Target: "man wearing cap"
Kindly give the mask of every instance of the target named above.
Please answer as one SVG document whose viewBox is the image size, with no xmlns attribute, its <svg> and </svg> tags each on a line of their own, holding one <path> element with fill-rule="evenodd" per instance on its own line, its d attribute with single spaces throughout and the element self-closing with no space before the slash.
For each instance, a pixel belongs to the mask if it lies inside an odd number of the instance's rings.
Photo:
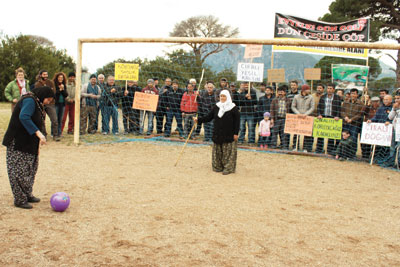
<svg viewBox="0 0 400 267">
<path fill-rule="evenodd" d="M 194 124 L 194 119 L 196 116 L 197 111 L 198 113 L 198 102 L 194 100 L 196 100 L 196 95 L 198 95 L 198 92 L 194 92 L 193 84 L 189 83 L 187 86 L 187 90 L 183 95 L 181 101 L 180 108 L 184 122 L 184 132 L 185 138 L 188 138 L 188 136 Z M 192 133 L 191 139 L 195 139 L 195 135 L 194 137 Z"/>
<path fill-rule="evenodd" d="M 271 143 L 271 148 L 277 148 L 277 138 L 279 134 L 280 140 L 280 148 L 288 150 L 289 148 L 289 141 L 290 135 L 284 133 L 285 122 L 286 118 L 286 114 L 290 111 L 292 99 L 287 98 L 286 95 L 287 89 L 287 85 L 282 85 L 277 89 L 278 96 L 272 100 L 270 114 L 271 112 L 271 126 L 273 127 L 273 131 Z"/>
<path fill-rule="evenodd" d="M 364 106 L 364 122 L 367 122 L 368 120 L 372 120 L 372 119 L 375 115 L 380 105 L 380 98 L 378 97 L 372 97 L 369 105 Z M 363 159 L 369 159 L 371 152 L 371 148 L 372 146 L 368 144 L 361 144 L 362 156 Z"/>
<path fill-rule="evenodd" d="M 228 82 L 226 78 L 221 78 L 219 84 L 219 88 L 218 88 L 215 90 L 215 94 L 216 102 L 220 101 L 219 100 L 219 96 L 221 91 L 224 90 L 228 90 L 231 94 L 231 90 L 228 87 Z M 232 98 L 232 93 L 231 96 Z M 233 101 L 233 98 L 232 99 Z"/>
<path fill-rule="evenodd" d="M 327 118 L 333 118 L 338 121 L 340 117 L 341 105 L 341 101 L 339 96 L 335 94 L 335 84 L 329 83 L 327 86 L 327 93 L 321 96 L 317 109 L 318 109 L 318 119 Z M 334 139 L 328 139 L 327 152 L 333 156 L 336 152 L 336 143 Z M 317 141 L 316 153 L 323 153 L 324 145 L 324 138 L 318 138 Z"/>
<path fill-rule="evenodd" d="M 75 104 L 75 91 L 76 87 L 75 82 L 75 73 L 73 72 L 68 73 L 67 90 L 68 95 L 66 98 L 65 109 L 62 121 L 62 125 L 61 132 L 63 132 L 65 125 L 65 123 L 68 116 L 68 128 L 67 133 L 69 134 L 73 134 L 74 128 L 74 124 Z"/>
<path fill-rule="evenodd" d="M 145 116 L 147 115 L 148 124 L 147 129 L 147 135 L 151 135 L 153 131 L 154 126 L 153 122 L 154 118 L 154 112 L 141 110 L 140 113 L 140 134 L 143 134 L 144 130 L 144 126 Z M 154 86 L 155 83 L 153 79 L 148 79 L 147 82 L 147 86 L 142 89 L 142 93 L 156 95 L 158 95 L 158 91 Z"/>
<path fill-rule="evenodd" d="M 118 103 L 122 94 L 121 88 L 115 85 L 115 80 L 114 76 L 110 75 L 107 78 L 107 83 L 105 86 L 103 93 L 103 105 L 104 105 L 103 109 L 104 113 L 102 117 L 102 132 L 104 135 L 109 134 L 110 130 L 110 121 L 112 118 L 112 132 L 115 136 L 119 134 L 118 121 Z"/>
<path fill-rule="evenodd" d="M 207 85 L 207 91 L 205 91 L 201 92 L 197 98 L 198 102 L 198 111 L 199 117 L 203 117 L 207 115 L 212 109 L 215 104 L 216 104 L 216 100 L 214 88 L 214 84 L 212 82 L 208 82 Z M 213 129 L 213 122 L 206 122 L 208 123 L 204 123 L 204 141 L 207 142 L 211 142 L 212 135 Z M 200 130 L 199 132 L 196 132 L 196 134 L 200 134 Z M 198 125 L 202 125 L 199 122 Z"/>
<path fill-rule="evenodd" d="M 252 89 L 248 90 L 248 82 L 241 82 L 238 94 L 238 99 L 240 110 L 240 127 L 239 140 L 238 138 L 239 143 L 243 143 L 246 133 L 246 125 L 247 123 L 248 137 L 248 144 L 255 144 L 255 122 L 256 116 L 255 107 L 257 104 L 256 90 Z"/>
<path fill-rule="evenodd" d="M 305 84 L 301 86 L 301 93 L 296 95 L 293 99 L 291 106 L 292 110 L 295 114 L 308 116 L 312 114 L 314 110 L 315 105 L 313 97 L 310 94 L 310 89 L 309 85 Z M 312 141 L 313 137 L 311 136 L 304 136 L 303 148 L 303 152 L 313 151 L 312 150 L 312 146 L 313 142 Z M 295 150 L 298 150 L 299 146 L 300 146 L 298 141 L 297 143 L 297 140 L 293 140 L 294 144 L 298 143 L 297 144 L 297 148 L 295 144 L 294 146 L 296 147 Z"/>
<path fill-rule="evenodd" d="M 45 110 L 49 117 L 51 122 L 51 133 L 53 136 L 53 140 L 58 141 L 60 141 L 60 137 L 58 135 L 58 122 L 55 105 L 55 102 L 54 97 L 51 103 L 44 106 Z M 39 78 L 34 87 L 36 88 L 46 86 L 50 87 L 54 92 L 54 95 L 56 92 L 55 86 L 53 82 L 53 81 L 48 79 L 48 72 L 45 70 L 41 70 L 39 73 Z M 45 123 L 43 123 L 43 127 L 42 131 L 46 137 L 46 135 L 47 135 Z"/>
<path fill-rule="evenodd" d="M 96 114 L 99 101 L 102 92 L 100 88 L 97 83 L 96 75 L 92 74 L 90 77 L 90 81 L 82 87 L 81 94 L 81 104 L 82 110 L 81 108 L 80 127 L 80 134 L 82 135 L 86 133 L 86 129 L 89 134 L 94 134 L 97 129 L 95 129 Z"/>
</svg>

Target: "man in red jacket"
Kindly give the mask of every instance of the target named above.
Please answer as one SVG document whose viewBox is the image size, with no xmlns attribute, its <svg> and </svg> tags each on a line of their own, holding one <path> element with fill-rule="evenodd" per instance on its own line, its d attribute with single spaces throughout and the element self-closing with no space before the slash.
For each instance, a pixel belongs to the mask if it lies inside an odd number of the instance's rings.
<svg viewBox="0 0 400 267">
<path fill-rule="evenodd" d="M 180 107 L 182 114 L 182 115 L 184 122 L 184 132 L 185 138 L 187 138 L 191 129 L 193 126 L 194 122 L 193 118 L 195 117 L 198 110 L 198 104 L 195 100 L 198 93 L 198 91 L 194 92 L 194 89 L 193 84 L 189 83 L 187 86 L 187 90 L 182 97 Z M 195 139 L 194 135 L 191 139 Z"/>
</svg>

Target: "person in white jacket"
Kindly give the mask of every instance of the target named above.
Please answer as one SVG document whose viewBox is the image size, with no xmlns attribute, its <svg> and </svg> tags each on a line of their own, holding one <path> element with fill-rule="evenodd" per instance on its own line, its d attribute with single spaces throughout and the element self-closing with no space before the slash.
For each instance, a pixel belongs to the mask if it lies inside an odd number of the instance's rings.
<svg viewBox="0 0 400 267">
<path fill-rule="evenodd" d="M 392 121 L 393 129 L 392 137 L 392 141 L 389 154 L 387 159 L 382 166 L 387 167 L 393 167 L 396 165 L 398 169 L 400 164 L 399 160 L 400 154 L 399 156 L 400 144 L 400 92 L 397 92 L 395 96 L 395 101 L 390 112 L 388 116 L 388 119 Z M 386 122 L 387 125 L 390 122 Z"/>
</svg>

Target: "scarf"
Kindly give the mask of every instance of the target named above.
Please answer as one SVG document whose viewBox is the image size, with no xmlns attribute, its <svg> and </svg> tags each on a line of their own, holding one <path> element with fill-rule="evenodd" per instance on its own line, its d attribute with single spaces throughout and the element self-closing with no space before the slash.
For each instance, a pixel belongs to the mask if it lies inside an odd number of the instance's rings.
<svg viewBox="0 0 400 267">
<path fill-rule="evenodd" d="M 220 100 L 216 105 L 219 107 L 218 117 L 221 118 L 224 114 L 224 113 L 229 111 L 236 106 L 232 101 L 230 94 L 228 90 L 222 90 L 220 94 L 221 95 L 225 95 L 227 99 L 226 100 L 223 104 Z"/>
<path fill-rule="evenodd" d="M 26 86 L 25 79 L 21 80 L 18 80 L 17 78 L 17 84 L 19 88 L 20 92 L 20 94 L 21 96 L 26 94 L 27 92 L 25 86 Z"/>
</svg>

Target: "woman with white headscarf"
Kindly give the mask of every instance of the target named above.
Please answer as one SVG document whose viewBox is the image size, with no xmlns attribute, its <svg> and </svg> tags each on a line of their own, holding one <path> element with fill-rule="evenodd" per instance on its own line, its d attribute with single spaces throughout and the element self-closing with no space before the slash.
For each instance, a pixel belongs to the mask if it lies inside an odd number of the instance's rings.
<svg viewBox="0 0 400 267">
<path fill-rule="evenodd" d="M 204 117 L 200 117 L 197 121 L 200 123 L 204 123 L 214 121 L 213 135 L 212 138 L 213 142 L 212 165 L 213 171 L 217 172 L 221 172 L 225 175 L 235 172 L 237 156 L 237 143 L 240 124 L 240 114 L 238 109 L 232 101 L 230 94 L 228 90 L 222 90 L 220 94 L 220 100 L 212 109 L 209 114 Z"/>
</svg>

